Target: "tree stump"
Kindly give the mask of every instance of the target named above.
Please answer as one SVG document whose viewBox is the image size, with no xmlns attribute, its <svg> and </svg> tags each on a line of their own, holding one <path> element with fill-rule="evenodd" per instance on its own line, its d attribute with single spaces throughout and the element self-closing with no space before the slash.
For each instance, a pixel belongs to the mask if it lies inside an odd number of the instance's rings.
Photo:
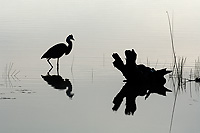
<svg viewBox="0 0 200 133">
<path fill-rule="evenodd" d="M 125 84 L 120 91 L 115 97 L 113 101 L 114 105 L 112 109 L 114 110 L 112 111 L 117 111 L 121 104 L 124 98 L 126 98 L 126 103 L 125 114 L 128 115 L 133 115 L 136 110 L 136 103 L 135 101 L 137 96 L 145 96 L 145 99 L 147 99 L 151 93 L 156 93 L 160 95 L 166 96 L 166 92 L 170 92 L 172 91 L 163 86 L 166 82 L 166 78 L 165 80 L 164 75 L 169 73 L 172 71 L 167 71 L 166 68 L 158 70 L 156 70 L 153 68 L 146 67 L 145 65 L 137 65 L 136 62 L 137 55 L 133 49 L 131 50 L 126 50 L 125 52 L 126 60 L 125 64 L 117 53 L 113 53 L 112 58 L 113 56 L 114 60 L 113 64 L 122 74 L 125 78 L 124 82 L 126 82 Z"/>
</svg>

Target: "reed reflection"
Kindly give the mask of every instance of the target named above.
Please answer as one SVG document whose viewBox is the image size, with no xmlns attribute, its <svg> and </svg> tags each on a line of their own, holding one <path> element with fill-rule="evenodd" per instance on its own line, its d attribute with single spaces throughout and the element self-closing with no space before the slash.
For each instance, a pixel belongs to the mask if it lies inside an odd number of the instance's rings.
<svg viewBox="0 0 200 133">
<path fill-rule="evenodd" d="M 66 90 L 64 89 L 68 88 L 66 91 L 66 95 L 70 98 L 72 98 L 74 95 L 74 93 L 72 93 L 72 85 L 69 79 L 64 79 L 59 75 L 51 75 L 47 74 L 46 76 L 41 75 L 41 76 L 43 79 L 45 81 L 55 89 L 62 90 Z"/>
</svg>

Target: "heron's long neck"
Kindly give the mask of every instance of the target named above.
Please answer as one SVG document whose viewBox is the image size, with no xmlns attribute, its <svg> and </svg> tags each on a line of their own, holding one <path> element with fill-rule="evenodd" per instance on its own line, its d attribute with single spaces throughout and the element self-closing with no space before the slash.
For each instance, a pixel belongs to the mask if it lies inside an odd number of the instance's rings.
<svg viewBox="0 0 200 133">
<path fill-rule="evenodd" d="M 67 54 L 65 55 L 69 54 L 72 49 L 72 41 L 69 40 L 65 41 L 68 43 L 68 46 L 65 54 Z"/>
</svg>

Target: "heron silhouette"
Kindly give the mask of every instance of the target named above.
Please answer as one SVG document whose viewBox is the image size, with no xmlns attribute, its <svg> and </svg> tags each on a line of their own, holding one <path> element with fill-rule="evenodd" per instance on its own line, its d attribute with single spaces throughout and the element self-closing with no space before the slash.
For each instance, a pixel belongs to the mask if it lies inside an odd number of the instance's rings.
<svg viewBox="0 0 200 133">
<path fill-rule="evenodd" d="M 59 59 L 62 55 L 63 57 L 63 54 L 67 55 L 71 52 L 72 48 L 72 41 L 70 40 L 76 40 L 73 37 L 72 33 L 71 35 L 69 35 L 66 39 L 67 44 L 68 42 L 68 46 L 64 43 L 59 43 L 55 45 L 50 48 L 42 55 L 41 59 L 46 58 L 48 63 L 49 63 L 51 67 L 48 73 L 53 69 L 53 65 L 51 64 L 50 59 L 53 58 L 53 59 L 57 58 L 57 72 L 59 75 Z"/>
</svg>

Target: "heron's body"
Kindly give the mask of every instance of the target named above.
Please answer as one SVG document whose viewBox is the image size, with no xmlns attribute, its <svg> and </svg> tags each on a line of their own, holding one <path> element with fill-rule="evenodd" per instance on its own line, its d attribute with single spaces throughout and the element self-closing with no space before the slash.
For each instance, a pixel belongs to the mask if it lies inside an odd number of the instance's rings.
<svg viewBox="0 0 200 133">
<path fill-rule="evenodd" d="M 73 35 L 69 35 L 66 39 L 67 44 L 68 42 L 68 46 L 64 43 L 60 43 L 53 46 L 46 51 L 48 52 L 46 52 L 42 55 L 41 59 L 46 58 L 48 63 L 50 64 L 51 68 L 49 71 L 50 72 L 52 70 L 53 66 L 50 62 L 49 60 L 52 58 L 54 59 L 57 58 L 57 72 L 58 70 L 59 59 L 62 55 L 63 57 L 63 54 L 67 55 L 71 52 L 72 48 L 72 41 L 70 40 L 74 40 Z"/>
<path fill-rule="evenodd" d="M 58 43 L 60 44 L 57 44 L 53 46 L 49 49 L 48 50 L 46 53 L 44 53 L 42 57 L 41 56 L 41 60 L 43 58 L 51 59 L 49 58 L 61 58 L 59 57 L 63 56 L 63 55 L 66 51 L 70 51 L 68 52 L 69 54 L 72 48 L 72 45 L 70 49 L 69 50 L 68 46 L 65 45 L 67 44 L 62 43 Z"/>
</svg>

